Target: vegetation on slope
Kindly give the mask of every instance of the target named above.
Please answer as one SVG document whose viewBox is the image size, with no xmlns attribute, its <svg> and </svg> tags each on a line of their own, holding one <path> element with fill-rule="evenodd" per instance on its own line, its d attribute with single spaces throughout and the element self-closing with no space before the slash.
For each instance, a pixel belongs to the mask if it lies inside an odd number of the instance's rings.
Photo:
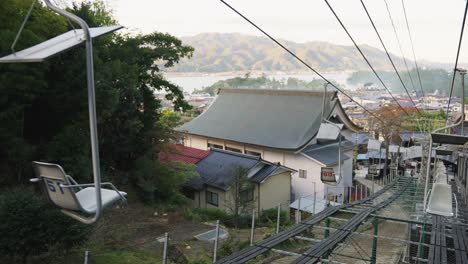
<svg viewBox="0 0 468 264">
<path fill-rule="evenodd" d="M 260 37 L 231 33 L 227 34 L 217 33 L 205 33 L 190 37 L 183 37 L 182 41 L 196 48 L 192 59 L 181 59 L 181 63 L 168 71 L 189 72 L 210 72 L 247 71 L 308 71 L 302 64 L 266 37 Z M 367 70 L 368 66 L 354 46 L 346 46 L 316 41 L 304 43 L 297 43 L 289 41 L 281 40 L 284 44 L 313 67 L 321 71 L 346 71 Z M 366 45 L 361 45 L 361 48 L 377 70 L 390 70 L 391 66 L 385 53 L 379 49 Z M 396 64 L 401 65 L 403 60 L 396 56 L 392 55 Z"/>
<path fill-rule="evenodd" d="M 213 96 L 217 94 L 218 90 L 221 88 L 228 88 L 251 89 L 272 89 L 295 90 L 322 91 L 324 90 L 324 81 L 320 79 L 315 79 L 309 82 L 305 81 L 295 78 L 290 77 L 287 79 L 281 79 L 269 78 L 264 75 L 260 77 L 251 77 L 248 73 L 243 77 L 237 77 L 225 80 L 218 81 L 212 85 L 198 90 L 194 90 L 194 94 L 209 94 Z M 340 86 L 336 82 L 335 85 Z"/>
</svg>

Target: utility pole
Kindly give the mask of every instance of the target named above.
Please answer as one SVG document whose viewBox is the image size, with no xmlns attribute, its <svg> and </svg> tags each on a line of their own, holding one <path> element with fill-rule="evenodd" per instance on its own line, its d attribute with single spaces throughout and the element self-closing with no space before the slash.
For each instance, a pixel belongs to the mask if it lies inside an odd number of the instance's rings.
<svg viewBox="0 0 468 264">
<path fill-rule="evenodd" d="M 463 137 L 464 133 L 464 129 L 465 113 L 465 105 L 464 101 L 465 97 L 465 93 L 464 77 L 467 72 L 465 69 L 457 68 L 456 70 L 460 73 L 461 79 L 461 98 L 461 120 L 462 118 L 461 127 L 461 134 Z"/>
</svg>

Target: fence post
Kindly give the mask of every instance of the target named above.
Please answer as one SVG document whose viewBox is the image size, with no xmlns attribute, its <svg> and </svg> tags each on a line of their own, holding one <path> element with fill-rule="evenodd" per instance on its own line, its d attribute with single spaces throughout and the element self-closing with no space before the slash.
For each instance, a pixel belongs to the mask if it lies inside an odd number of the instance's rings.
<svg viewBox="0 0 468 264">
<path fill-rule="evenodd" d="M 373 222 L 374 230 L 374 235 L 372 245 L 372 253 L 370 261 L 371 264 L 375 264 L 377 259 L 377 247 L 378 237 L 377 239 L 378 233 L 378 222 L 377 218 L 374 218 Z"/>
<path fill-rule="evenodd" d="M 358 187 L 359 186 L 355 185 L 355 201 L 359 200 L 357 199 Z"/>
<path fill-rule="evenodd" d="M 314 190 L 313 203 L 313 213 L 315 216 L 316 202 L 316 193 Z"/>
<path fill-rule="evenodd" d="M 281 203 L 278 204 L 277 215 L 277 220 L 276 229 L 276 233 L 279 233 L 280 226 L 280 222 L 281 208 Z"/>
<path fill-rule="evenodd" d="M 250 242 L 250 246 L 252 246 L 254 242 L 254 237 L 255 221 L 255 210 L 252 210 L 252 218 L 251 227 Z"/>
<path fill-rule="evenodd" d="M 213 259 L 213 263 L 215 263 L 217 260 L 217 250 L 218 246 L 219 230 L 219 220 L 217 220 L 216 225 L 216 235 L 214 245 Z"/>
<path fill-rule="evenodd" d="M 163 255 L 163 264 L 167 264 L 167 254 L 169 238 L 168 236 L 168 232 L 166 232 L 164 236 L 164 240 Z"/>
<path fill-rule="evenodd" d="M 301 198 L 302 198 L 300 195 L 298 202 L 298 209 L 296 215 L 296 224 L 299 224 L 301 221 Z"/>
<path fill-rule="evenodd" d="M 348 203 L 351 203 L 352 201 L 352 189 L 351 188 L 353 187 L 349 186 L 348 187 Z"/>
<path fill-rule="evenodd" d="M 89 251 L 85 251 L 84 264 L 89 264 L 90 255 L 89 257 Z"/>
</svg>

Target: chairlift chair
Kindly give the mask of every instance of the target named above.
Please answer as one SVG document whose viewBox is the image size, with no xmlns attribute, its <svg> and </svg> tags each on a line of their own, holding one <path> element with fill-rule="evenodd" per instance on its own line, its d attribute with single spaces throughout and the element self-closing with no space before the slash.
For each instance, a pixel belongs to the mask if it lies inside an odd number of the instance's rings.
<svg viewBox="0 0 468 264">
<path fill-rule="evenodd" d="M 43 182 L 47 195 L 50 201 L 63 210 L 60 210 L 65 214 L 81 221 L 87 218 L 79 214 L 79 212 L 85 214 L 95 214 L 97 209 L 96 198 L 96 191 L 93 183 L 89 184 L 79 184 L 69 175 L 67 175 L 61 166 L 57 164 L 38 162 L 34 161 L 33 164 L 34 170 L 37 177 L 29 180 L 32 182 Z M 127 193 L 119 191 L 116 188 L 112 183 L 106 182 L 100 184 L 103 186 L 108 186 L 113 189 L 101 189 L 101 207 L 103 208 L 108 207 L 120 200 L 125 202 Z"/>
<path fill-rule="evenodd" d="M 49 0 L 44 0 L 45 5 L 57 13 L 78 24 L 82 28 L 78 30 L 73 30 L 34 46 L 18 52 L 14 52 L 14 47 L 22 31 L 27 20 L 31 14 L 34 3 L 34 0 L 21 26 L 11 47 L 13 54 L 0 58 L 0 63 L 10 63 L 39 62 L 80 44 L 85 43 L 86 59 L 86 73 L 87 79 L 89 119 L 91 144 L 92 162 L 94 183 L 81 185 L 76 183 L 70 176 L 66 175 L 64 171 L 59 165 L 37 162 L 33 162 L 38 178 L 32 180 L 38 182 L 42 180 L 46 187 L 47 193 L 51 201 L 56 205 L 62 209 L 62 212 L 84 223 L 89 224 L 96 222 L 100 218 L 101 212 L 101 208 L 113 204 L 117 199 L 125 200 L 125 193 L 118 191 L 111 183 L 101 183 L 99 151 L 98 143 L 94 77 L 92 42 L 92 38 L 106 34 L 122 28 L 121 26 L 117 26 L 94 28 L 90 28 L 84 20 L 73 14 L 56 6 Z M 94 215 L 88 218 L 77 214 L 77 211 Z M 109 185 L 113 190 L 101 189 L 101 185 Z M 75 192 L 76 187 L 79 191 Z M 83 189 L 80 187 L 88 187 Z"/>
</svg>

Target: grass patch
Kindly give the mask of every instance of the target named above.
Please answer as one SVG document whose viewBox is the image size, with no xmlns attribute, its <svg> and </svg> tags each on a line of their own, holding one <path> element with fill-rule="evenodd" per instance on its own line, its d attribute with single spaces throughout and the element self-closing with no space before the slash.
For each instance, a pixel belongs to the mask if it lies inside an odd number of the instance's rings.
<svg viewBox="0 0 468 264">
<path fill-rule="evenodd" d="M 149 264 L 162 263 L 160 259 L 153 254 L 149 252 L 141 250 L 134 250 L 130 251 L 115 251 L 103 253 L 95 256 L 91 256 L 93 264 L 106 264 L 110 263 L 115 264 L 132 264 L 136 263 L 141 264 Z"/>
</svg>

